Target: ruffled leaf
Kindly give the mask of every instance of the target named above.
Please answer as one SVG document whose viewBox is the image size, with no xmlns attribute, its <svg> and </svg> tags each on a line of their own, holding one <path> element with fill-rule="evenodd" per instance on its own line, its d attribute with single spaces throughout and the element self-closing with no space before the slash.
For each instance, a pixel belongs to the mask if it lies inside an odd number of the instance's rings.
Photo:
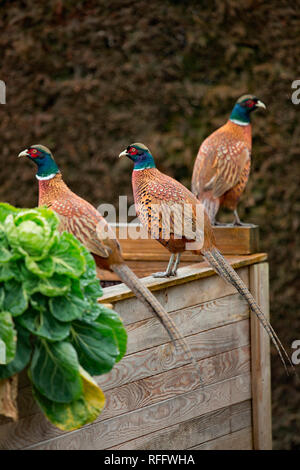
<svg viewBox="0 0 300 470">
<path fill-rule="evenodd" d="M 30 256 L 25 256 L 25 265 L 28 270 L 34 274 L 39 277 L 50 277 L 53 275 L 55 266 L 52 257 L 48 257 L 41 260 L 37 261 L 32 258 L 28 257 Z"/>
<path fill-rule="evenodd" d="M 27 309 L 28 305 L 28 297 L 23 285 L 21 283 L 14 280 L 10 280 L 5 283 L 5 297 L 3 303 L 3 309 L 9 312 L 12 316 L 16 316 L 20 315 Z"/>
<path fill-rule="evenodd" d="M 64 296 L 60 296 L 54 297 L 49 301 L 50 310 L 53 316 L 57 319 L 63 322 L 69 322 L 76 319 L 81 318 L 88 306 L 87 302 L 85 300 L 73 295 L 72 296 L 72 291 Z"/>
<path fill-rule="evenodd" d="M 71 431 L 79 428 L 95 420 L 104 408 L 105 402 L 105 397 L 101 389 L 97 385 L 90 375 L 80 367 L 80 374 L 83 384 L 83 390 L 82 394 L 78 399 L 66 404 L 52 401 L 41 395 L 35 387 L 33 387 L 33 393 L 36 400 L 49 421 L 58 428 L 64 431 Z"/>
<path fill-rule="evenodd" d="M 122 321 L 118 314 L 109 308 L 105 307 L 100 304 L 101 313 L 95 321 L 97 323 L 101 325 L 105 325 L 109 326 L 112 330 L 116 340 L 119 350 L 119 354 L 116 358 L 116 362 L 119 362 L 126 353 L 127 343 L 127 333 Z"/>
<path fill-rule="evenodd" d="M 78 242 L 70 233 L 64 232 L 61 236 L 59 240 L 52 249 L 50 253 L 53 259 L 55 266 L 55 271 L 60 274 L 65 274 L 71 277 L 77 278 L 81 276 L 85 270 L 86 264 L 85 258 L 81 252 L 81 248 Z"/>
<path fill-rule="evenodd" d="M 50 297 L 60 296 L 66 294 L 70 290 L 71 284 L 71 279 L 66 276 L 60 275 L 55 273 L 51 278 L 45 278 L 40 280 L 37 287 L 36 286 L 35 292 L 39 292 L 44 295 Z"/>
<path fill-rule="evenodd" d="M 46 339 L 50 341 L 61 341 L 68 337 L 70 330 L 70 323 L 63 323 L 55 319 L 48 310 L 39 311 L 32 309 L 28 309 L 25 313 L 19 317 L 19 322 L 22 326 L 35 335 Z"/>
<path fill-rule="evenodd" d="M 14 325 L 12 317 L 9 312 L 0 312 L 0 364 L 6 364 L 13 360 L 15 356 L 16 352 L 16 346 L 17 334 Z"/>
<path fill-rule="evenodd" d="M 116 339 L 114 333 L 110 327 L 102 323 L 79 321 L 73 321 L 71 329 L 71 341 L 78 354 L 80 364 L 92 375 L 99 375 L 110 371 L 114 365 L 119 354 L 119 351 Z"/>
<path fill-rule="evenodd" d="M 78 398 L 82 392 L 82 381 L 79 372 L 79 364 L 76 351 L 70 343 L 64 341 L 51 343 L 41 340 L 36 343 L 30 367 L 30 372 L 34 385 L 42 395 L 53 401 L 61 403 L 68 403 Z"/>
<path fill-rule="evenodd" d="M 0 379 L 4 379 L 10 377 L 15 374 L 20 372 L 28 365 L 30 358 L 31 353 L 30 336 L 29 332 L 24 329 L 16 322 L 15 326 L 17 331 L 17 344 L 16 353 L 13 360 L 6 365 L 0 365 Z"/>
</svg>

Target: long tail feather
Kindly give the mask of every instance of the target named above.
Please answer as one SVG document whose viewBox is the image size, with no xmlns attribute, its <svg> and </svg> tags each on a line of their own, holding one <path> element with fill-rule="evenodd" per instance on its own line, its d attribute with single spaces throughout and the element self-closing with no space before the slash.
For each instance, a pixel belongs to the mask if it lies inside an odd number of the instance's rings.
<svg viewBox="0 0 300 470">
<path fill-rule="evenodd" d="M 112 264 L 110 267 L 133 292 L 140 301 L 158 318 L 168 333 L 176 347 L 176 342 L 181 347 L 188 359 L 196 368 L 201 382 L 202 382 L 200 369 L 195 359 L 189 346 L 166 311 L 151 292 L 143 284 L 140 280 L 126 264 Z"/>
<path fill-rule="evenodd" d="M 242 280 L 218 250 L 214 248 L 212 250 L 204 252 L 203 256 L 214 269 L 223 279 L 232 284 L 248 303 L 250 308 L 256 315 L 267 332 L 276 348 L 287 373 L 289 374 L 286 363 L 286 360 L 290 364 L 294 371 L 295 371 L 294 367 L 284 347 L 270 323 L 265 316 L 250 292 Z"/>
</svg>

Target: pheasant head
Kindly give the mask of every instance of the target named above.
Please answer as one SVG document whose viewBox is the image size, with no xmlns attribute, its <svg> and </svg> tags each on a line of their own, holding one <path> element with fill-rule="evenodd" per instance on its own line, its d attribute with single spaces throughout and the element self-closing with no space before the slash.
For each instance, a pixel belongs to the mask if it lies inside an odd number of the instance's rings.
<svg viewBox="0 0 300 470">
<path fill-rule="evenodd" d="M 134 163 L 134 170 L 139 171 L 137 170 L 142 170 L 156 167 L 153 157 L 148 148 L 144 144 L 140 143 L 133 143 L 127 147 L 124 151 L 120 153 L 119 157 L 126 156 L 130 158 Z"/>
<path fill-rule="evenodd" d="M 19 153 L 18 157 L 26 156 L 36 164 L 38 168 L 37 174 L 36 175 L 37 179 L 44 180 L 50 179 L 54 177 L 58 172 L 59 174 L 59 169 L 57 165 L 54 160 L 53 156 L 50 150 L 46 147 L 42 145 L 38 144 L 39 145 L 34 145 L 30 147 Z"/>
<path fill-rule="evenodd" d="M 237 124 L 244 125 L 248 125 L 250 122 L 250 113 L 258 108 L 266 109 L 265 104 L 261 101 L 254 95 L 242 95 L 237 101 L 234 106 L 229 119 L 233 122 Z"/>
</svg>

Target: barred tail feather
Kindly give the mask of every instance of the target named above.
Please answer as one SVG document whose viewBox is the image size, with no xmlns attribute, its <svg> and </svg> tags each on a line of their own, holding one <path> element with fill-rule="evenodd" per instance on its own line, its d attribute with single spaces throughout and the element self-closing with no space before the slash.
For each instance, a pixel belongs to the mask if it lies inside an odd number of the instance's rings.
<svg viewBox="0 0 300 470">
<path fill-rule="evenodd" d="M 176 342 L 181 347 L 189 361 L 191 361 L 197 370 L 201 382 L 202 382 L 200 370 L 199 366 L 196 361 L 189 346 L 166 311 L 151 292 L 143 284 L 140 280 L 126 264 L 112 264 L 110 267 L 133 292 L 136 296 L 149 310 L 153 314 L 158 317 L 158 318 L 168 333 L 176 347 Z"/>
<path fill-rule="evenodd" d="M 285 357 L 294 370 L 294 367 L 284 347 L 270 323 L 265 316 L 250 292 L 242 280 L 222 255 L 215 247 L 212 250 L 203 252 L 203 256 L 214 269 L 223 279 L 232 284 L 248 303 L 250 308 L 256 315 L 270 337 L 279 355 L 287 373 L 289 375 L 285 359 Z"/>
</svg>

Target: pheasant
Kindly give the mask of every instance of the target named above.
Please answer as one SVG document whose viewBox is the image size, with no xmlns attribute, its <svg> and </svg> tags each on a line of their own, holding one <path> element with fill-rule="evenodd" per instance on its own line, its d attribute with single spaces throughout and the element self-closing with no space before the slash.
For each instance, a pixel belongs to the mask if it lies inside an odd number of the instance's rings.
<svg viewBox="0 0 300 470">
<path fill-rule="evenodd" d="M 36 164 L 38 168 L 36 176 L 39 183 L 39 205 L 45 205 L 53 210 L 60 217 L 59 230 L 72 233 L 92 254 L 98 267 L 104 269 L 115 272 L 119 277 L 133 292 L 136 296 L 148 309 L 151 313 L 156 315 L 168 333 L 172 341 L 180 346 L 190 361 L 195 365 L 201 381 L 200 370 L 187 343 L 168 314 L 154 296 L 124 262 L 119 243 L 112 229 L 106 221 L 92 205 L 72 192 L 64 182 L 62 176 L 50 150 L 42 145 L 34 145 L 20 153 L 19 157 L 26 156 Z"/>
<path fill-rule="evenodd" d="M 136 212 L 143 226 L 147 229 L 149 234 L 170 251 L 171 255 L 166 272 L 155 274 L 160 277 L 166 277 L 176 275 L 181 253 L 190 248 L 195 255 L 201 255 L 223 279 L 233 285 L 248 303 L 250 308 L 256 315 L 272 340 L 287 371 L 285 357 L 293 368 L 293 366 L 287 353 L 274 330 L 242 280 L 216 247 L 214 236 L 209 218 L 202 203 L 185 187 L 175 180 L 159 171 L 156 167 L 153 157 L 147 147 L 140 143 L 135 143 L 128 146 L 118 157 L 127 156 L 134 162 L 134 168 L 132 174 L 132 183 Z M 165 221 L 169 216 L 168 225 Z"/>
<path fill-rule="evenodd" d="M 204 205 L 212 224 L 217 225 L 216 218 L 217 213 L 220 207 L 228 208 L 234 212 L 234 220 L 233 225 L 248 225 L 241 222 L 237 210 L 238 202 L 246 186 L 250 174 L 252 138 L 251 131 L 250 113 L 258 108 L 266 108 L 265 104 L 252 95 L 243 95 L 237 101 L 226 124 L 219 128 L 204 140 L 199 149 L 197 157 L 194 165 L 192 177 L 192 191 L 196 196 Z"/>
</svg>

